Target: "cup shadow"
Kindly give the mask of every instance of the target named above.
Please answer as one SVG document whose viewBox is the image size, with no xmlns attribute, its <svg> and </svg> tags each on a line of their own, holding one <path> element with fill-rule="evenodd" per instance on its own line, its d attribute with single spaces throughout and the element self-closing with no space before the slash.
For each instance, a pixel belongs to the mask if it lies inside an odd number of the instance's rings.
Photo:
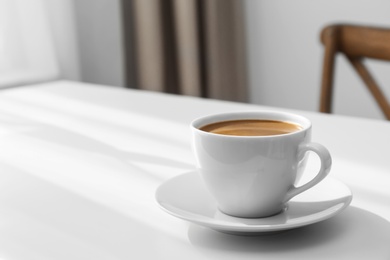
<svg viewBox="0 0 390 260">
<path fill-rule="evenodd" d="M 350 206 L 346 210 L 337 216 L 322 222 L 301 228 L 278 233 L 272 233 L 260 236 L 240 236 L 225 234 L 206 228 L 195 225 L 190 225 L 188 232 L 188 238 L 192 245 L 208 257 L 222 256 L 226 259 L 235 259 L 239 255 L 245 254 L 246 257 L 250 256 L 257 258 L 260 256 L 265 256 L 269 259 L 299 259 L 346 259 L 390 259 L 390 249 L 387 242 L 390 241 L 390 222 L 377 215 L 362 209 Z"/>
</svg>

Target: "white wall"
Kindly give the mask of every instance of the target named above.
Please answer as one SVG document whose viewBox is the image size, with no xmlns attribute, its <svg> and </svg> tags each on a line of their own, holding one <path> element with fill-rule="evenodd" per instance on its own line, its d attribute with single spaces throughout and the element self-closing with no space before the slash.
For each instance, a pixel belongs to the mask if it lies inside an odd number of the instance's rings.
<svg viewBox="0 0 390 260">
<path fill-rule="evenodd" d="M 52 34 L 60 69 L 60 73 L 59 78 L 115 86 L 124 86 L 124 77 L 122 36 L 120 0 L 44 0 L 49 17 Z"/>
<path fill-rule="evenodd" d="M 120 0 L 72 0 L 74 7 L 76 26 L 77 37 L 78 41 L 81 73 L 81 80 L 86 82 L 116 86 L 124 86 L 124 68 L 122 38 L 122 30 L 120 4 Z"/>
<path fill-rule="evenodd" d="M 246 7 L 248 32 L 247 31 L 250 83 L 250 102 L 259 104 L 289 108 L 317 111 L 319 104 L 319 96 L 322 61 L 322 47 L 319 40 L 319 35 L 321 28 L 330 23 L 343 22 L 386 26 L 390 27 L 390 2 L 386 0 L 346 0 L 342 1 L 330 0 L 277 0 L 273 1 L 265 0 L 245 0 Z M 384 118 L 371 97 L 358 77 L 343 57 L 338 57 L 337 62 L 335 82 L 336 82 L 334 113 L 349 115 L 377 118 Z M 369 66 L 380 84 L 385 88 L 390 98 L 390 65 L 382 62 L 370 62 Z"/>
<path fill-rule="evenodd" d="M 48 16 L 52 37 L 55 47 L 57 59 L 59 66 L 60 73 L 59 78 L 64 79 L 79 81 L 81 78 L 78 42 L 76 32 L 76 27 L 74 7 L 73 2 L 68 0 L 44 0 Z"/>
<path fill-rule="evenodd" d="M 56 53 L 51 35 L 48 16 L 46 10 L 45 2 L 42 0 L 32 0 L 28 1 L 20 0 L 2 0 L 0 4 L 0 88 L 24 85 L 57 79 L 59 70 L 56 58 Z"/>
</svg>

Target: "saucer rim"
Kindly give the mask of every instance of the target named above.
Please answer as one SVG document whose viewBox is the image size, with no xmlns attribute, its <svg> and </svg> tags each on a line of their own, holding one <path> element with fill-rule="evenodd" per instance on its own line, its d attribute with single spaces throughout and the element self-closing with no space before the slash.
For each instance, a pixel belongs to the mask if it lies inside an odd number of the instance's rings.
<svg viewBox="0 0 390 260">
<path fill-rule="evenodd" d="M 169 210 L 170 206 L 165 203 L 160 201 L 158 197 L 159 191 L 168 182 L 174 181 L 174 179 L 182 177 L 185 175 L 192 175 L 197 174 L 196 171 L 189 171 L 171 178 L 160 184 L 155 193 L 155 200 L 160 208 L 167 213 L 173 216 L 186 221 L 221 232 L 232 233 L 265 233 L 283 231 L 311 225 L 331 218 L 345 210 L 350 204 L 353 198 L 353 194 L 350 188 L 343 182 L 331 176 L 327 176 L 327 180 L 341 184 L 348 192 L 343 200 L 320 212 L 330 211 L 329 214 L 323 215 L 320 217 L 301 222 L 277 224 L 267 224 L 244 226 L 240 223 L 233 223 L 226 220 L 225 221 L 217 220 L 213 218 L 201 215 L 190 217 L 193 213 L 187 211 L 183 214 L 177 213 L 178 207 L 173 210 Z M 288 211 L 288 205 L 287 203 L 286 211 Z M 294 202 L 294 198 L 290 200 Z M 233 225 L 238 224 L 240 225 Z"/>
</svg>

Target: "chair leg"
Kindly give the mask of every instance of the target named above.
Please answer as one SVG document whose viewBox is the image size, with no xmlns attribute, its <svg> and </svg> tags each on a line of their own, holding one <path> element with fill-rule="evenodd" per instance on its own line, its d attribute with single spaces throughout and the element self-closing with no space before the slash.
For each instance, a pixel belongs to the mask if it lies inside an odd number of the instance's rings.
<svg viewBox="0 0 390 260">
<path fill-rule="evenodd" d="M 335 29 L 329 28 L 330 30 L 324 32 L 322 36 L 323 43 L 325 48 L 323 64 L 322 77 L 321 88 L 320 105 L 320 109 L 319 107 L 320 112 L 329 113 L 333 112 L 332 111 L 333 84 L 334 77 L 335 57 L 337 50 L 337 35 L 334 35 L 338 32 Z"/>
<path fill-rule="evenodd" d="M 386 116 L 387 120 L 390 120 L 390 106 L 385 96 L 376 82 L 366 67 L 365 67 L 360 58 L 355 58 L 349 57 L 347 56 L 348 59 L 366 85 L 377 102 L 383 113 Z"/>
</svg>

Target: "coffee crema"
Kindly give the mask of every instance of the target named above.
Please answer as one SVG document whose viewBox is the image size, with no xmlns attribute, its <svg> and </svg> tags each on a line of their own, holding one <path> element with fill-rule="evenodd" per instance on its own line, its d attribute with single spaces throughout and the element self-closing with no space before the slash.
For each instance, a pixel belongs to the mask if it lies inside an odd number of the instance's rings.
<svg viewBox="0 0 390 260">
<path fill-rule="evenodd" d="M 246 119 L 244 120 L 239 120 L 223 121 L 210 124 L 201 127 L 200 130 L 207 132 L 224 135 L 241 136 L 262 136 L 281 135 L 290 133 L 298 131 L 302 129 L 300 125 L 293 123 L 283 121 L 271 120 Z"/>
</svg>

